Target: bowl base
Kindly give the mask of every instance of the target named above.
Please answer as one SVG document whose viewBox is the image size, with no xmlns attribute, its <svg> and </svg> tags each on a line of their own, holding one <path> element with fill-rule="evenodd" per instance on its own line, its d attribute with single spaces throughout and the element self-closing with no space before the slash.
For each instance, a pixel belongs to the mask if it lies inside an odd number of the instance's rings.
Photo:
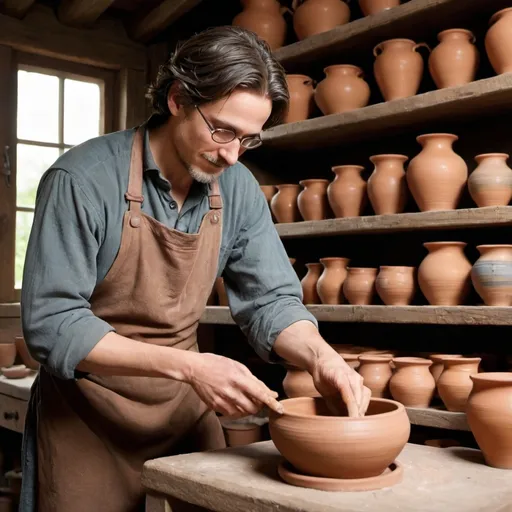
<svg viewBox="0 0 512 512">
<path fill-rule="evenodd" d="M 403 478 L 403 467 L 397 460 L 393 463 L 380 475 L 373 477 L 354 479 L 340 479 L 323 477 L 311 476 L 300 472 L 284 459 L 278 466 L 278 472 L 281 478 L 287 483 L 292 485 L 326 491 L 343 491 L 347 492 L 358 491 L 367 491 L 381 489 L 386 487 L 390 487 L 401 482 Z"/>
</svg>

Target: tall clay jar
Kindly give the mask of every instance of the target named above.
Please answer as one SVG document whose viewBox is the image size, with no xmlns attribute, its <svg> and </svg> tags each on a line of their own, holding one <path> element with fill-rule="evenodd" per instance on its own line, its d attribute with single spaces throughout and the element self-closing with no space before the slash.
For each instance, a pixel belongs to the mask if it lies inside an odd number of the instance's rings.
<svg viewBox="0 0 512 512">
<path fill-rule="evenodd" d="M 291 398 L 307 396 L 309 397 L 320 396 L 320 394 L 314 385 L 313 379 L 311 375 L 308 371 L 300 369 L 291 365 L 286 365 L 287 371 L 286 375 L 282 383 L 284 392 L 288 398 Z"/>
<path fill-rule="evenodd" d="M 478 165 L 474 171 L 469 175 L 468 182 L 468 191 L 478 207 L 493 206 L 507 206 L 512 198 L 512 170 L 507 164 L 509 155 L 505 153 L 489 153 L 477 155 L 475 159 Z"/>
<path fill-rule="evenodd" d="M 232 25 L 241 27 L 255 32 L 259 37 L 267 42 L 273 51 L 283 46 L 286 36 L 286 22 L 282 15 L 282 7 L 277 0 L 240 0 L 244 10 L 236 15 L 232 21 Z"/>
<path fill-rule="evenodd" d="M 323 258 L 319 260 L 323 267 L 322 273 L 317 283 L 317 291 L 322 304 L 329 304 L 333 305 L 342 304 L 344 299 L 343 290 L 343 284 L 348 273 L 347 266 L 349 262 L 349 258 L 339 257 L 330 257 L 328 258 Z"/>
<path fill-rule="evenodd" d="M 403 306 L 410 305 L 416 293 L 416 268 L 405 266 L 381 266 L 377 276 L 375 285 L 377 293 L 385 305 L 390 305 Z"/>
<path fill-rule="evenodd" d="M 296 184 L 281 184 L 276 186 L 278 191 L 272 198 L 270 205 L 273 213 L 278 223 L 289 223 L 296 222 L 301 220 L 300 212 L 298 208 L 297 199 L 300 192 L 300 185 Z"/>
<path fill-rule="evenodd" d="M 416 50 L 421 47 L 429 47 L 424 43 L 415 43 L 414 40 L 397 38 L 384 41 L 375 46 L 373 53 L 375 57 L 374 68 L 374 75 L 378 86 L 385 101 L 414 96 L 418 91 L 423 74 L 424 66 L 423 58 Z"/>
<path fill-rule="evenodd" d="M 449 359 L 455 358 L 462 357 L 462 354 L 433 354 L 429 356 L 433 363 L 431 367 L 430 366 L 430 371 L 433 376 L 436 383 L 444 370 L 444 360 L 448 358 Z"/>
<path fill-rule="evenodd" d="M 330 182 L 326 179 L 308 179 L 298 182 L 304 189 L 298 194 L 297 202 L 300 214 L 305 221 L 323 220 L 329 218 L 329 207 L 327 195 L 327 188 Z"/>
<path fill-rule="evenodd" d="M 435 387 L 434 379 L 429 370 L 433 362 L 425 358 L 408 357 L 399 357 L 392 360 L 396 370 L 390 380 L 389 386 L 392 398 L 409 407 L 428 408 L 434 395 Z"/>
<path fill-rule="evenodd" d="M 332 167 L 335 177 L 328 187 L 327 193 L 329 204 L 336 218 L 347 217 L 361 216 L 368 200 L 367 191 L 367 183 L 361 176 L 361 172 L 364 171 L 364 167 L 356 165 L 341 165 Z"/>
<path fill-rule="evenodd" d="M 403 213 L 408 194 L 404 164 L 408 159 L 406 155 L 392 154 L 382 154 L 369 157 L 374 166 L 374 171 L 370 176 L 367 183 L 367 191 L 370 202 L 376 215 Z"/>
<path fill-rule="evenodd" d="M 474 288 L 487 306 L 500 306 L 505 307 L 512 306 L 512 245 L 502 244 L 500 245 L 483 245 L 477 246 L 480 256 L 473 266 L 471 272 L 471 278 Z"/>
<path fill-rule="evenodd" d="M 463 193 L 468 177 L 468 168 L 465 162 L 452 148 L 454 142 L 459 139 L 457 135 L 444 133 L 432 133 L 418 136 L 416 140 L 422 147 L 421 152 L 410 161 L 406 175 L 408 187 L 420 211 L 449 210 L 456 209 Z"/>
<path fill-rule="evenodd" d="M 466 405 L 466 413 L 467 421 L 478 445 L 483 454 L 486 464 L 492 467 L 503 469 L 512 469 L 512 434 L 510 428 L 512 424 L 512 373 L 506 372 L 491 372 L 471 375 L 473 386 Z"/>
<path fill-rule="evenodd" d="M 391 355 L 361 355 L 359 358 L 360 365 L 358 371 L 363 379 L 363 384 L 371 390 L 373 398 L 390 398 L 389 386 L 389 382 L 392 376 L 392 370 L 390 364 L 392 357 Z"/>
<path fill-rule="evenodd" d="M 498 75 L 512 71 L 512 6 L 497 12 L 490 18 L 490 27 L 485 37 L 485 48 L 490 62 L 494 70 Z"/>
<path fill-rule="evenodd" d="M 429 58 L 429 71 L 438 89 L 463 85 L 474 81 L 479 62 L 479 54 L 475 44 L 475 38 L 472 32 L 466 29 L 459 29 L 455 28 L 442 31 L 438 35 L 439 44 L 432 51 Z"/>
<path fill-rule="evenodd" d="M 343 294 L 349 303 L 355 305 L 371 305 L 375 294 L 375 282 L 377 274 L 377 268 L 363 268 L 347 267 L 348 273 L 343 285 Z"/>
<path fill-rule="evenodd" d="M 296 74 L 287 74 L 286 77 L 290 98 L 289 105 L 284 120 L 285 123 L 299 122 L 307 119 L 312 115 L 314 107 L 314 83 L 312 79 L 306 75 Z"/>
<path fill-rule="evenodd" d="M 464 304 L 471 290 L 471 264 L 465 255 L 464 250 L 467 244 L 463 242 L 456 242 L 445 241 L 441 242 L 430 242 L 422 244 L 430 252 L 423 260 L 418 269 L 418 281 L 420 289 L 430 305 L 456 306 Z"/>
<path fill-rule="evenodd" d="M 364 16 L 368 16 L 382 11 L 387 10 L 400 5 L 400 0 L 359 0 L 359 5 Z"/>
<path fill-rule="evenodd" d="M 346 2 L 342 0 L 301 0 L 298 2 L 293 2 L 299 4 L 295 9 L 293 16 L 293 25 L 296 36 L 300 40 L 331 30 L 340 25 L 348 23 L 350 19 L 350 10 Z"/>
<path fill-rule="evenodd" d="M 439 395 L 448 411 L 461 412 L 465 411 L 467 401 L 473 385 L 470 376 L 478 374 L 478 369 L 481 358 L 477 357 L 453 357 L 443 359 L 444 368 L 437 382 L 437 387 Z"/>
<path fill-rule="evenodd" d="M 315 90 L 314 99 L 318 107 L 324 115 L 342 113 L 367 106 L 370 98 L 370 89 L 367 83 L 363 78 L 363 70 L 358 66 L 341 64 L 328 66 L 323 70 L 326 76 L 323 80 L 319 82 Z"/>
<path fill-rule="evenodd" d="M 320 304 L 321 302 L 317 290 L 317 284 L 323 270 L 323 265 L 320 263 L 309 263 L 305 265 L 308 270 L 306 274 L 301 281 L 302 290 L 303 294 L 303 304 Z"/>
</svg>

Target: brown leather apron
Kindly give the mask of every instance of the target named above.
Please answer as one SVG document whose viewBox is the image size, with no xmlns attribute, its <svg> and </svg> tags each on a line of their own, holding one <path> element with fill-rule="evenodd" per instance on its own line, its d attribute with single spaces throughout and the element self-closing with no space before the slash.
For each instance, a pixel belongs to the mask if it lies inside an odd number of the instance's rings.
<svg viewBox="0 0 512 512">
<path fill-rule="evenodd" d="M 38 502 L 40 512 L 127 512 L 144 510 L 144 497 L 139 475 L 146 460 L 163 456 L 225 447 L 223 432 L 215 413 L 207 409 L 190 385 L 163 378 L 131 377 L 101 377 L 92 375 L 76 380 L 60 380 L 42 369 L 40 373 L 40 401 L 38 415 Z M 216 277 L 222 230 L 222 202 L 217 182 L 211 185 L 209 196 L 210 211 L 204 216 L 198 234 L 188 234 L 169 228 L 141 211 L 143 168 L 143 128 L 138 128 L 132 148 L 129 183 L 126 195 L 129 206 L 124 216 L 120 251 L 106 277 L 96 288 L 90 300 L 92 311 L 115 328 L 118 334 L 138 341 L 198 352 L 196 330 Z"/>
</svg>

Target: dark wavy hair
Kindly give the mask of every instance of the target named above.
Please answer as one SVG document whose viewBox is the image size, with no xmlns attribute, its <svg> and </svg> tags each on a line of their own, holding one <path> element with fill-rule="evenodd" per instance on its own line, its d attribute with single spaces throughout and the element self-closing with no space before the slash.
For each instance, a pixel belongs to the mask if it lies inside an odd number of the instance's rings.
<svg viewBox="0 0 512 512">
<path fill-rule="evenodd" d="M 236 26 L 221 26 L 207 29 L 193 36 L 179 45 L 166 63 L 160 66 L 155 82 L 148 87 L 146 97 L 150 100 L 153 112 L 161 119 L 167 119 L 171 114 L 168 107 L 168 92 L 174 81 L 178 83 L 178 101 L 185 106 L 200 105 L 226 97 L 236 89 L 243 88 L 257 91 L 268 95 L 272 102 L 272 111 L 264 129 L 281 123 L 289 102 L 289 95 L 284 68 L 274 57 L 267 43 L 252 32 Z"/>
</svg>

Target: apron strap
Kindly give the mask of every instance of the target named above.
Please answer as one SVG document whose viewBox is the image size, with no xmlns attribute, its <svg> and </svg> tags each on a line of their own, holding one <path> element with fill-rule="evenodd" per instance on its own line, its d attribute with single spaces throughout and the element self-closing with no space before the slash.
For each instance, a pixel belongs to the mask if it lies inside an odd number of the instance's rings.
<svg viewBox="0 0 512 512">
<path fill-rule="evenodd" d="M 215 181 L 209 184 L 209 194 L 208 196 L 210 209 L 222 209 L 223 205 L 222 198 L 220 194 L 220 189 L 217 179 Z"/>
<path fill-rule="evenodd" d="M 125 194 L 125 198 L 129 203 L 128 209 L 132 211 L 136 214 L 140 212 L 142 204 L 144 200 L 142 193 L 143 156 L 143 127 L 139 126 L 134 136 L 131 153 L 130 169 L 129 174 L 128 190 Z"/>
</svg>

